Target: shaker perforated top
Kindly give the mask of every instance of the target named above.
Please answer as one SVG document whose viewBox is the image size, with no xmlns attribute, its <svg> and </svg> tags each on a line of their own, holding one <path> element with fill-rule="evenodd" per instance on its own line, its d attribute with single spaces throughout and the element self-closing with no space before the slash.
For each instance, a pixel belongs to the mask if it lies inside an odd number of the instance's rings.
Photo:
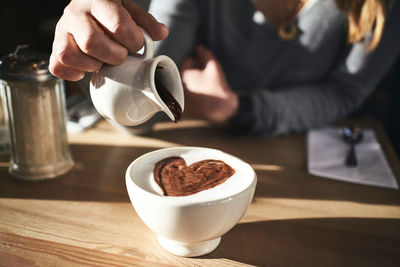
<svg viewBox="0 0 400 267">
<path fill-rule="evenodd" d="M 28 50 L 28 45 L 19 45 L 14 52 L 7 55 L 1 58 L 0 65 L 0 79 L 6 80 L 23 81 L 43 81 L 56 78 L 49 72 L 48 67 L 49 62 L 48 61 L 49 57 L 45 54 L 34 52 Z"/>
</svg>

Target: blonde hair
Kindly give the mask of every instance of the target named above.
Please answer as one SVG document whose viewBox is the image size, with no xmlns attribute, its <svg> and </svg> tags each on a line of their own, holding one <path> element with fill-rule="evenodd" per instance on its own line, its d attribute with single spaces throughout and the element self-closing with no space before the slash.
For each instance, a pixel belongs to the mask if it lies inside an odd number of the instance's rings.
<svg viewBox="0 0 400 267">
<path fill-rule="evenodd" d="M 368 45 L 367 50 L 369 52 L 375 49 L 379 43 L 381 39 L 384 27 L 386 15 L 387 7 L 385 0 L 336 0 L 336 3 L 339 9 L 346 13 L 348 18 L 348 41 L 351 43 L 355 43 L 361 41 L 367 33 L 372 32 L 372 37 Z"/>
</svg>

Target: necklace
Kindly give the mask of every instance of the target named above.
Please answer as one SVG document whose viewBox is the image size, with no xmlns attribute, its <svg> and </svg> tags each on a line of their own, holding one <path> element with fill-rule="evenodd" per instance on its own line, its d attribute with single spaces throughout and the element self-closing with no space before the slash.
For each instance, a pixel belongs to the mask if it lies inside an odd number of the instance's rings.
<svg viewBox="0 0 400 267">
<path fill-rule="evenodd" d="M 277 33 L 280 39 L 284 40 L 285 41 L 290 41 L 294 39 L 297 35 L 298 33 L 298 29 L 296 23 L 296 17 L 300 10 L 304 7 L 305 3 L 308 0 L 299 0 L 296 6 L 288 17 L 280 23 L 277 27 Z"/>
</svg>

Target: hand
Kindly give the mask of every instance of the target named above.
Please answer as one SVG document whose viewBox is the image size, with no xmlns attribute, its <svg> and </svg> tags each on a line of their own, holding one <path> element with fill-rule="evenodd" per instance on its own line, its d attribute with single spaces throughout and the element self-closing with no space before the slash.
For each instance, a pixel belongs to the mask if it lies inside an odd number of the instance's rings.
<svg viewBox="0 0 400 267">
<path fill-rule="evenodd" d="M 52 74 L 60 78 L 68 80 L 75 81 L 82 79 L 86 72 L 93 72 L 101 68 L 103 63 L 114 65 L 121 64 L 125 59 L 129 53 L 135 53 L 143 46 L 144 38 L 139 26 L 144 28 L 152 37 L 155 40 L 161 40 L 166 38 L 168 34 L 168 29 L 165 25 L 158 22 L 147 12 L 142 9 L 131 0 L 72 0 L 65 10 L 56 27 L 52 53 L 50 57 L 49 69 Z"/>
<path fill-rule="evenodd" d="M 185 114 L 191 115 L 198 118 L 208 120 L 214 123 L 220 124 L 226 122 L 230 117 L 234 115 L 238 107 L 238 97 L 230 88 L 227 82 L 222 68 L 217 60 L 214 56 L 211 51 L 200 45 L 197 49 L 197 57 L 191 57 L 184 60 L 181 65 L 180 71 L 185 90 Z"/>
</svg>

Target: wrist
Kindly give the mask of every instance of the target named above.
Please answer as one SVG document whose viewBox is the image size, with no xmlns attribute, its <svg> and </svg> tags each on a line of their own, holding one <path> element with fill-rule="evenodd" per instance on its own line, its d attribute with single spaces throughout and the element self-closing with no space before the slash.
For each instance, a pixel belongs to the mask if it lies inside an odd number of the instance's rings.
<svg viewBox="0 0 400 267">
<path fill-rule="evenodd" d="M 234 134 L 242 134 L 249 133 L 254 126 L 255 122 L 254 113 L 253 115 L 254 109 L 253 101 L 250 95 L 241 95 L 237 97 L 238 101 L 238 106 L 235 113 L 230 117 L 227 126 L 228 131 Z"/>
<path fill-rule="evenodd" d="M 239 106 L 239 98 L 237 94 L 232 92 L 229 92 L 229 94 L 221 97 L 217 98 L 218 100 L 211 105 L 208 110 L 208 119 L 212 122 L 216 124 L 225 124 L 231 117 L 235 115 Z"/>
<path fill-rule="evenodd" d="M 226 121 L 233 117 L 237 112 L 239 108 L 239 97 L 236 93 L 232 92 L 228 98 L 228 102 L 226 110 Z"/>
</svg>

